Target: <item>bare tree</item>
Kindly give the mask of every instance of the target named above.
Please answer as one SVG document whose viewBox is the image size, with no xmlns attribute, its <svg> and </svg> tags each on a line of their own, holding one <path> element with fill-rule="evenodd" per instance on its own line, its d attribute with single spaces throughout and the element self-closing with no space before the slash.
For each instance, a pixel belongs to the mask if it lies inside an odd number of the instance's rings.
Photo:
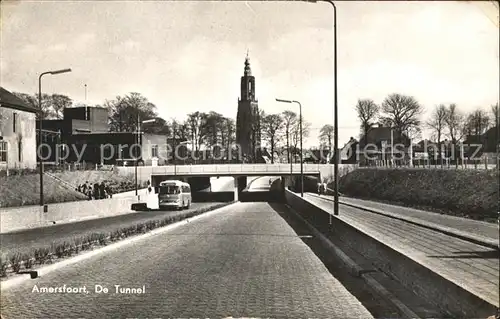
<svg viewBox="0 0 500 319">
<path fill-rule="evenodd" d="M 292 145 L 292 150 L 293 154 L 300 154 L 300 150 L 298 147 L 300 143 L 301 136 L 300 131 L 300 121 L 297 121 L 297 124 L 293 126 L 292 133 L 292 139 L 291 137 Z M 302 118 L 302 137 L 303 141 L 307 139 L 308 136 L 309 138 L 310 133 L 311 123 L 306 121 Z"/>
<path fill-rule="evenodd" d="M 382 114 L 381 118 L 383 123 L 388 126 L 393 127 L 398 134 L 396 134 L 396 143 L 402 143 L 400 139 L 403 135 L 405 133 L 412 129 L 419 128 L 421 122 L 420 117 L 423 112 L 423 108 L 414 97 L 402 95 L 397 93 L 393 93 L 384 99 L 381 108 Z"/>
<path fill-rule="evenodd" d="M 431 130 L 433 135 L 434 135 L 437 142 L 440 146 L 442 135 L 443 137 L 446 124 L 447 110 L 445 105 L 442 104 L 435 107 L 430 119 L 426 122 L 426 126 Z"/>
<path fill-rule="evenodd" d="M 284 132 L 286 139 L 287 160 L 290 164 L 292 162 L 291 143 L 290 143 L 292 131 L 294 126 L 297 124 L 298 118 L 297 114 L 294 112 L 289 110 L 285 110 L 282 114 L 283 119 L 284 123 Z"/>
<path fill-rule="evenodd" d="M 201 144 L 204 138 L 204 134 L 203 129 L 205 125 L 206 116 L 204 113 L 196 111 L 196 112 L 188 114 L 187 122 L 186 123 L 189 128 L 194 149 L 197 154 L 200 149 Z"/>
<path fill-rule="evenodd" d="M 235 123 L 234 119 L 225 117 L 222 119 L 221 128 L 221 143 L 225 148 L 228 155 L 231 150 L 231 146 L 235 141 Z"/>
<path fill-rule="evenodd" d="M 323 125 L 320 131 L 319 139 L 322 146 L 323 146 L 327 145 L 330 151 L 332 150 L 332 141 L 334 138 L 334 126 L 329 124 L 325 124 L 327 125 Z"/>
<path fill-rule="evenodd" d="M 463 135 L 464 120 L 464 116 L 457 108 L 456 104 L 450 104 L 446 110 L 445 124 L 447 131 L 447 135 L 450 139 L 453 144 L 455 144 L 462 139 Z"/>
<path fill-rule="evenodd" d="M 490 119 L 486 111 L 481 109 L 477 109 L 468 115 L 465 123 L 466 127 L 466 133 L 469 135 L 480 135 L 486 132 L 489 127 L 490 123 Z"/>
<path fill-rule="evenodd" d="M 358 117 L 361 122 L 361 130 L 364 137 L 365 146 L 368 142 L 368 135 L 369 131 L 376 120 L 379 114 L 380 108 L 373 100 L 369 99 L 359 99 L 355 107 Z"/>
<path fill-rule="evenodd" d="M 494 126 L 495 125 L 498 129 L 498 127 L 500 123 L 500 118 L 499 105 L 498 103 L 496 104 L 491 106 L 491 111 L 493 119 Z"/>
<path fill-rule="evenodd" d="M 269 114 L 264 116 L 261 120 L 261 124 L 262 134 L 265 141 L 267 141 L 270 147 L 271 159 L 271 163 L 274 163 L 274 154 L 278 147 L 278 144 L 281 140 L 283 131 L 283 119 L 281 114 Z"/>
</svg>

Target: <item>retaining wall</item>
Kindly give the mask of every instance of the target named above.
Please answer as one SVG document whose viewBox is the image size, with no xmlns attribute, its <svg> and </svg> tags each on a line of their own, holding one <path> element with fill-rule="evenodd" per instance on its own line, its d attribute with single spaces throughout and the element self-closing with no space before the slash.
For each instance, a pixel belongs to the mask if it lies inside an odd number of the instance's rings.
<svg viewBox="0 0 500 319">
<path fill-rule="evenodd" d="M 496 307 L 483 300 L 451 282 L 406 256 L 394 250 L 386 245 L 367 235 L 345 222 L 335 217 L 332 218 L 332 225 L 329 227 L 329 213 L 303 199 L 298 195 L 285 190 L 285 197 L 287 204 L 297 211 L 302 217 L 323 233 L 331 233 L 346 243 L 354 250 L 363 255 L 377 267 L 397 280 L 410 290 L 447 312 L 455 318 L 486 318 L 496 311 Z"/>
<path fill-rule="evenodd" d="M 128 197 L 124 198 L 118 198 L 60 203 L 48 204 L 48 211 L 42 214 L 40 206 L 27 206 L 12 208 L 0 208 L 0 233 L 3 233 L 28 229 L 48 226 L 55 224 L 74 222 L 87 219 L 93 219 L 120 215 L 135 212 L 131 210 L 131 204 L 138 201 L 136 197 Z"/>
</svg>

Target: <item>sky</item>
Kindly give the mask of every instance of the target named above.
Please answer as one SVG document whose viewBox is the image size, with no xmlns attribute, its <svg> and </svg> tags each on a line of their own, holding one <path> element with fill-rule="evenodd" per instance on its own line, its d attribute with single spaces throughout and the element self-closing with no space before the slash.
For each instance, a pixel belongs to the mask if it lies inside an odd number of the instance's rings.
<svg viewBox="0 0 500 319">
<path fill-rule="evenodd" d="M 311 123 L 312 132 L 305 146 L 318 145 L 319 128 L 325 124 L 333 124 L 334 87 L 333 66 L 333 10 L 329 3 L 284 2 L 132 1 L 1 1 L 0 85 L 10 91 L 33 93 L 38 91 L 38 74 L 48 70 L 71 68 L 71 73 L 43 77 L 43 92 L 66 94 L 77 103 L 98 104 L 132 92 L 139 92 L 157 106 L 159 115 L 166 119 L 185 119 L 187 113 L 215 111 L 236 119 L 237 103 L 240 93 L 240 78 L 243 74 L 245 57 L 248 49 L 253 74 L 256 78 L 256 93 L 260 108 L 267 113 L 277 113 L 288 109 L 298 111 L 297 106 L 275 102 L 275 98 L 298 100 L 302 105 L 304 119 Z M 499 38 L 498 11 L 492 3 L 446 2 L 337 2 L 339 146 L 359 135 L 359 124 L 354 107 L 359 98 L 369 98 L 380 104 L 391 92 L 414 96 L 425 108 L 424 121 L 438 104 L 456 103 L 462 111 L 468 112 L 480 107 L 487 110 L 499 100 Z"/>
</svg>

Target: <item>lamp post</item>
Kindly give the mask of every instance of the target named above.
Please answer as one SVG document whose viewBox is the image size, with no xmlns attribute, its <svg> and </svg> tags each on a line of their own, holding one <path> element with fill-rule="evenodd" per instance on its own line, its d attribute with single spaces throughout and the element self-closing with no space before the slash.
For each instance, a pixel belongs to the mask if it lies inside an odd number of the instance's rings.
<svg viewBox="0 0 500 319">
<path fill-rule="evenodd" d="M 304 185 L 303 164 L 303 141 L 302 120 L 302 108 L 300 102 L 296 101 L 280 99 L 276 99 L 277 102 L 290 103 L 295 103 L 299 105 L 299 117 L 300 145 L 300 162 L 301 174 L 300 172 L 301 178 L 301 197 L 303 197 L 304 193 Z M 292 170 L 292 166 L 291 164 L 291 168 Z M 291 174 L 292 176 L 292 171 Z"/>
<path fill-rule="evenodd" d="M 338 103 L 337 86 L 338 88 L 337 73 L 338 68 L 337 65 L 337 12 L 336 6 L 333 1 L 329 0 L 303 0 L 301 1 L 313 3 L 322 2 L 326 2 L 331 4 L 333 8 L 333 13 L 334 19 L 333 23 L 334 51 L 334 154 L 335 158 L 334 165 L 334 215 L 339 215 L 339 180 L 338 171 L 339 159 L 340 157 L 338 153 Z"/>
<path fill-rule="evenodd" d="M 140 116 L 138 113 L 137 118 L 137 128 L 136 145 L 141 145 L 141 141 L 140 137 L 141 131 L 140 124 L 143 123 L 143 124 L 155 122 L 157 120 L 155 119 L 144 120 L 142 121 L 140 120 Z M 138 156 L 136 156 L 135 161 L 135 195 L 138 196 Z M 141 149 L 142 151 L 142 146 Z"/>
<path fill-rule="evenodd" d="M 41 85 L 41 81 L 43 76 L 48 74 L 53 75 L 64 73 L 71 72 L 71 69 L 67 68 L 68 69 L 63 69 L 52 71 L 47 71 L 40 74 L 38 79 L 39 89 L 38 99 L 39 105 L 39 148 L 40 150 L 43 143 L 42 128 L 43 119 L 42 100 Z M 44 208 L 43 182 L 43 165 L 42 158 L 41 154 L 38 154 L 38 149 L 36 154 L 40 155 L 39 162 L 40 186 L 40 206 L 43 212 Z"/>
</svg>

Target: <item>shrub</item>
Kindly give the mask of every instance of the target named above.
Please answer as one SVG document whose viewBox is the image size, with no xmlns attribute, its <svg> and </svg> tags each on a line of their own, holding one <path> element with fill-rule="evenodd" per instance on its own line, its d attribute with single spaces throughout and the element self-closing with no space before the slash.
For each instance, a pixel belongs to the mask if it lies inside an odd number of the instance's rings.
<svg viewBox="0 0 500 319">
<path fill-rule="evenodd" d="M 14 273 L 18 273 L 20 271 L 21 265 L 21 255 L 18 253 L 14 253 L 10 258 L 10 262 L 12 269 Z"/>
<path fill-rule="evenodd" d="M 24 254 L 23 259 L 23 264 L 25 269 L 31 269 L 34 263 L 33 258 L 28 254 Z"/>
<path fill-rule="evenodd" d="M 0 277 L 6 277 L 7 275 L 7 271 L 8 265 L 6 261 L 4 261 L 0 256 Z"/>
</svg>

